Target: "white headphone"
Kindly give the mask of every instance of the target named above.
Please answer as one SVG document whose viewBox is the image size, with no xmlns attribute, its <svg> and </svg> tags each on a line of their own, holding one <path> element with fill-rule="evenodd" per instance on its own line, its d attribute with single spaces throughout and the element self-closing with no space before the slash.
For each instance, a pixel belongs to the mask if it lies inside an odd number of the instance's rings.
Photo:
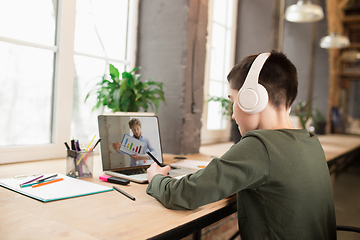
<svg viewBox="0 0 360 240">
<path fill-rule="evenodd" d="M 268 102 L 268 95 L 267 91 L 264 86 L 258 83 L 259 76 L 262 68 L 265 62 L 270 55 L 270 53 L 263 53 L 258 55 L 252 64 L 250 69 L 247 75 L 243 85 L 239 91 L 237 97 L 237 103 L 241 110 L 249 114 L 255 114 L 260 112 L 264 110 Z"/>
</svg>

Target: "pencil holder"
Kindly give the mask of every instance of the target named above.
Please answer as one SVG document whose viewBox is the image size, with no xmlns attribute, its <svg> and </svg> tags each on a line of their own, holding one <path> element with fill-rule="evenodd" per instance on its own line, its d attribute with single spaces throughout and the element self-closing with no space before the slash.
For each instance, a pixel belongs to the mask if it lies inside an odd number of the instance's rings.
<svg viewBox="0 0 360 240">
<path fill-rule="evenodd" d="M 75 178 L 85 178 L 92 177 L 93 175 L 93 155 L 94 155 L 93 151 L 83 151 L 67 150 L 66 167 L 66 175 Z"/>
</svg>

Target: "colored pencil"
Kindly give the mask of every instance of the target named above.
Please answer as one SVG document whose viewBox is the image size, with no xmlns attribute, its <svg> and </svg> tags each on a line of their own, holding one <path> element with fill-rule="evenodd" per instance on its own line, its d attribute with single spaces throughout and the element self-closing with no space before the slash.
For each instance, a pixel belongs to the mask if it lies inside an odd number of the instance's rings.
<svg viewBox="0 0 360 240">
<path fill-rule="evenodd" d="M 33 179 L 29 181 L 25 182 L 21 184 L 20 185 L 21 188 L 22 186 L 28 184 L 37 180 L 43 177 L 43 175 L 40 175 L 40 176 Z"/>
<path fill-rule="evenodd" d="M 64 180 L 62 179 L 64 178 L 58 178 L 60 179 L 55 179 L 51 181 L 40 183 L 36 185 L 33 185 L 32 188 L 34 188 L 42 186 L 53 183 L 60 181 Z"/>
</svg>

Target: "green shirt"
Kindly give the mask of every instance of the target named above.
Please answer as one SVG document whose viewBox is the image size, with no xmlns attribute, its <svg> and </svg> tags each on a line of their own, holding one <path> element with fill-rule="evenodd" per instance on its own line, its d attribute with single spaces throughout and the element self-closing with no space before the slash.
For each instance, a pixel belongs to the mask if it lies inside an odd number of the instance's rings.
<svg viewBox="0 0 360 240">
<path fill-rule="evenodd" d="M 233 194 L 237 194 L 238 219 L 241 236 L 243 240 L 270 239 L 304 239 L 309 240 L 336 239 L 336 227 L 332 188 L 329 172 L 323 150 L 317 137 L 304 130 L 287 130 L 257 130 L 246 133 L 239 143 L 230 148 L 222 157 L 213 159 L 206 168 L 178 180 L 158 174 L 152 179 L 147 189 L 147 193 L 159 200 L 165 207 L 173 209 L 194 209 L 198 207 L 227 197 Z"/>
</svg>

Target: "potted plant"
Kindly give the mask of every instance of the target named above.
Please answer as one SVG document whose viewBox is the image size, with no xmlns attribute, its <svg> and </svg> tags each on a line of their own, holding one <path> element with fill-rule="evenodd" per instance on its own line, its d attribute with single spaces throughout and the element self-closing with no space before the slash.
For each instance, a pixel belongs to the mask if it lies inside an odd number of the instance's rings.
<svg viewBox="0 0 360 240">
<path fill-rule="evenodd" d="M 325 134 L 326 130 L 326 119 L 322 113 L 321 114 L 320 110 L 315 107 L 313 107 L 312 112 L 312 117 L 314 125 L 315 130 L 315 134 Z"/>
<path fill-rule="evenodd" d="M 294 113 L 298 118 L 302 127 L 302 128 L 306 129 L 306 125 L 307 121 L 311 118 L 311 113 L 310 104 L 312 103 L 305 101 L 299 101 L 295 106 Z"/>
<path fill-rule="evenodd" d="M 232 103 L 228 98 L 212 96 L 212 97 L 209 98 L 208 102 L 212 101 L 216 102 L 220 102 L 221 106 L 221 115 L 226 118 L 231 118 L 232 114 L 233 114 Z"/>
<path fill-rule="evenodd" d="M 220 102 L 221 106 L 221 115 L 226 118 L 229 119 L 231 119 L 231 142 L 232 140 L 235 144 L 236 143 L 241 140 L 241 135 L 237 125 L 236 123 L 231 117 L 233 113 L 232 103 L 228 98 L 212 96 L 213 97 L 210 97 L 208 101 Z"/>
<path fill-rule="evenodd" d="M 153 78 L 143 81 L 139 81 L 141 74 L 134 73 L 140 68 L 135 68 L 129 72 L 125 71 L 121 73 L 121 80 L 119 70 L 111 64 L 109 64 L 109 68 L 110 80 L 104 75 L 100 83 L 97 83 L 95 88 L 88 93 L 85 99 L 85 103 L 91 94 L 95 94 L 97 97 L 97 101 L 92 110 L 100 108 L 104 109 L 106 107 L 113 112 L 121 111 L 124 112 L 137 112 L 140 110 L 147 112 L 150 106 L 157 113 L 160 102 L 165 102 L 163 87 L 163 83 L 154 81 Z"/>
<path fill-rule="evenodd" d="M 307 102 L 308 101 L 299 101 L 295 106 L 294 114 L 297 116 L 303 128 L 309 128 L 310 123 L 310 119 L 314 126 L 313 126 L 315 130 L 315 134 L 325 134 L 326 128 L 326 120 L 324 116 L 320 111 L 318 108 L 314 107 L 311 108 L 311 101 Z"/>
</svg>

